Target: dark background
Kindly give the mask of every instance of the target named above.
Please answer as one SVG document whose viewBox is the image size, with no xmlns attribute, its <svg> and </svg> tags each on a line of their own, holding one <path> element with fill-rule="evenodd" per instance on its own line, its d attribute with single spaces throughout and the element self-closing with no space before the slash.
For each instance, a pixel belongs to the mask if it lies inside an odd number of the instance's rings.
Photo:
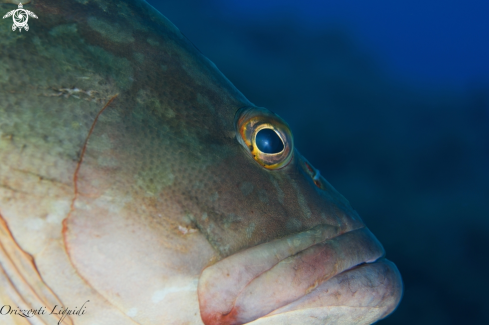
<svg viewBox="0 0 489 325">
<path fill-rule="evenodd" d="M 487 278 L 489 260 L 489 1 L 420 1 L 378 1 L 342 0 L 335 4 L 324 1 L 250 0 L 189 0 L 167 1 L 148 1 L 173 22 L 254 104 L 272 109 L 288 121 L 294 134 L 296 146 L 351 203 L 386 249 L 388 258 L 396 263 L 402 274 L 405 286 L 404 297 L 397 311 L 379 325 L 489 324 L 489 282 Z"/>
</svg>

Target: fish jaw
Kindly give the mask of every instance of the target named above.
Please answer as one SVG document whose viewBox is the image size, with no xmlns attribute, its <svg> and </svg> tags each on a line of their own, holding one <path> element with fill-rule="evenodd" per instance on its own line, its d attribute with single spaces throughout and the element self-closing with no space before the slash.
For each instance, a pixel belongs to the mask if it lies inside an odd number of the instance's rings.
<svg viewBox="0 0 489 325">
<path fill-rule="evenodd" d="M 296 317 L 302 324 L 307 324 L 306 319 L 316 320 L 331 317 L 336 317 L 339 321 L 330 324 L 351 324 L 351 317 L 357 315 L 356 323 L 369 324 L 384 317 L 395 309 L 402 295 L 402 281 L 394 264 L 382 258 L 384 254 L 383 247 L 367 228 L 362 228 L 338 235 L 336 227 L 321 225 L 310 230 L 253 247 L 230 256 L 205 269 L 200 277 L 198 291 L 201 316 L 205 325 L 237 325 L 255 321 L 259 325 L 277 321 L 277 325 Z M 350 308 L 358 312 L 346 312 L 340 308 Z"/>
</svg>

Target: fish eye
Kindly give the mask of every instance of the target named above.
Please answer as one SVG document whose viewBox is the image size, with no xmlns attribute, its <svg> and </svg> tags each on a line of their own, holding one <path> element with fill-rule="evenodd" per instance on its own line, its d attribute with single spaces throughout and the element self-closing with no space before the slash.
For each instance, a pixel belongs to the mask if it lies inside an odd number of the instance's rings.
<svg viewBox="0 0 489 325">
<path fill-rule="evenodd" d="M 258 150 L 264 153 L 271 154 L 276 154 L 281 152 L 284 148 L 283 142 L 276 132 L 271 129 L 265 128 L 258 131 L 255 137 L 255 142 L 257 146 Z"/>
<path fill-rule="evenodd" d="M 235 117 L 235 125 L 237 132 L 237 140 L 246 148 L 247 148 L 252 156 L 259 164 L 268 169 L 277 169 L 285 167 L 291 160 L 293 149 L 293 138 L 287 123 L 276 114 L 265 108 L 255 107 L 245 107 L 238 110 Z"/>
</svg>

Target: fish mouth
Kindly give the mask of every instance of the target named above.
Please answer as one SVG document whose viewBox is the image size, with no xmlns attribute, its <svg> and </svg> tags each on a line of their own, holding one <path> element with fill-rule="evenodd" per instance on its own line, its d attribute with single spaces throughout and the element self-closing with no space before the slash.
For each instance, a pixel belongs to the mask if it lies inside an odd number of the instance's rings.
<svg viewBox="0 0 489 325">
<path fill-rule="evenodd" d="M 205 325 L 235 325 L 248 323 L 285 324 L 314 324 L 319 320 L 319 324 L 325 324 L 324 319 L 330 317 L 356 317 L 360 319 L 350 321 L 356 324 L 369 324 L 384 317 L 395 309 L 402 295 L 402 283 L 399 272 L 393 263 L 384 259 L 384 248 L 367 228 L 360 228 L 340 235 L 338 228 L 326 225 L 320 225 L 310 230 L 279 239 L 250 248 L 230 256 L 204 269 L 199 281 L 198 293 L 201 316 Z M 350 308 L 346 314 L 343 308 Z M 289 322 L 297 317 L 297 322 Z"/>
</svg>

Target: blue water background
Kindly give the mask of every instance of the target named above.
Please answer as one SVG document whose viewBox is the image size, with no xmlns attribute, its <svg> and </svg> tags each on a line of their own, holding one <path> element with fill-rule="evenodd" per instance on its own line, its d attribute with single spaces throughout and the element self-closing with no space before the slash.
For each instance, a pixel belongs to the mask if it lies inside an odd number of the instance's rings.
<svg viewBox="0 0 489 325">
<path fill-rule="evenodd" d="M 489 324 L 489 279 L 489 1 L 378 1 L 347 0 L 332 2 L 321 1 L 233 0 L 194 0 L 162 1 L 148 1 L 166 16 L 255 104 L 272 109 L 288 121 L 295 135 L 296 146 L 351 203 L 384 246 L 388 257 L 399 266 L 405 285 L 405 294 L 398 311 L 378 324 L 415 325 Z"/>
</svg>

